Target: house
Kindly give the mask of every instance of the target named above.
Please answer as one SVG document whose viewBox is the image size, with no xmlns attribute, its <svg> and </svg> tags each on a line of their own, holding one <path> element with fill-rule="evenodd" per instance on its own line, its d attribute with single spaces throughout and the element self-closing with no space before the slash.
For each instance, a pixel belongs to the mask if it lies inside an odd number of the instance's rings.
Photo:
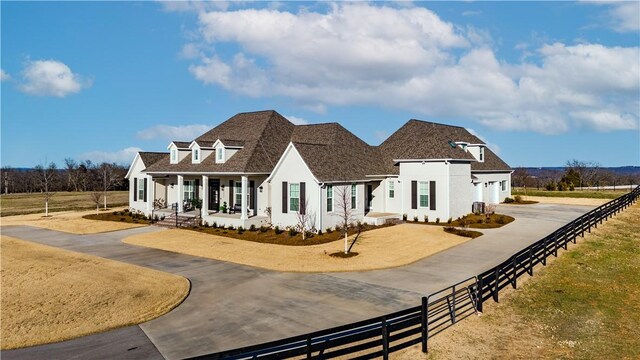
<svg viewBox="0 0 640 360">
<path fill-rule="evenodd" d="M 334 227 L 341 222 L 341 215 L 348 211 L 351 220 L 379 224 L 390 218 L 400 218 L 405 214 L 411 219 L 415 217 L 445 220 L 470 213 L 474 202 L 493 204 L 501 202 L 510 195 L 511 168 L 486 146 L 484 142 L 461 127 L 416 120 L 409 121 L 377 147 L 369 145 L 337 123 L 294 125 L 274 110 L 238 114 L 191 141 L 174 141 L 169 144 L 165 153 L 141 152 L 137 154 L 126 177 L 130 183 L 130 208 L 148 214 L 165 211 L 165 207 L 179 213 L 194 214 L 189 207 L 191 199 L 202 199 L 202 218 L 206 223 L 247 227 L 269 223 L 283 227 L 296 225 L 302 213 L 316 230 Z"/>
</svg>

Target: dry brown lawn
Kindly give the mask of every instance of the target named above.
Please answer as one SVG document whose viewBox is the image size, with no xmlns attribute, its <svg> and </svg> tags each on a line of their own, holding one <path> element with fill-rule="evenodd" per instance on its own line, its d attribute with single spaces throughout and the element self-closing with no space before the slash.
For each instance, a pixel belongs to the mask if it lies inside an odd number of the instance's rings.
<svg viewBox="0 0 640 360">
<path fill-rule="evenodd" d="M 91 234 L 121 230 L 145 226 L 144 224 L 136 224 L 121 222 L 115 222 L 83 219 L 83 215 L 96 214 L 95 210 L 87 211 L 70 211 L 50 213 L 50 217 L 45 217 L 41 214 L 18 215 L 2 217 L 0 219 L 0 226 L 23 225 L 38 227 L 59 231 L 77 234 Z M 110 211 L 118 211 L 123 209 L 111 209 Z"/>
<path fill-rule="evenodd" d="M 449 234 L 444 232 L 442 227 L 413 224 L 402 224 L 363 232 L 352 250 L 360 254 L 350 258 L 333 257 L 328 254 L 344 250 L 344 239 L 324 244 L 305 246 L 292 246 L 258 243 L 185 230 L 168 230 L 146 234 L 135 235 L 122 240 L 126 243 L 252 266 L 279 271 L 298 272 L 327 272 L 358 271 L 388 268 L 406 265 L 467 241 L 471 239 Z"/>
<path fill-rule="evenodd" d="M 1 349 L 11 349 L 56 342 L 144 322 L 165 314 L 182 302 L 189 292 L 190 285 L 188 280 L 179 276 L 97 257 L 54 248 L 1 235 L 0 241 L 2 268 L 1 273 L 1 312 L 2 316 L 1 329 L 2 334 Z"/>
<path fill-rule="evenodd" d="M 522 196 L 523 200 L 535 201 L 544 204 L 553 204 L 574 205 L 597 206 L 601 205 L 607 202 L 611 201 L 611 199 L 599 198 L 581 198 L 559 197 L 553 197 L 531 196 Z"/>
</svg>

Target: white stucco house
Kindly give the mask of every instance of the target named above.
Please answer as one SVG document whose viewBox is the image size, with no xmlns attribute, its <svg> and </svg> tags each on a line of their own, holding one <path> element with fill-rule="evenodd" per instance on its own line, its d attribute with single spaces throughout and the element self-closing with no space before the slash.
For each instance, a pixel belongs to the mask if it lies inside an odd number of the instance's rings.
<svg viewBox="0 0 640 360">
<path fill-rule="evenodd" d="M 253 224 L 257 226 L 268 223 L 284 227 L 298 224 L 297 214 L 302 211 L 311 218 L 315 229 L 325 229 L 339 224 L 339 213 L 348 205 L 355 221 L 380 223 L 389 218 L 413 217 L 445 220 L 471 213 L 473 202 L 498 203 L 511 195 L 510 180 L 512 169 L 478 138 L 461 127 L 416 120 L 409 121 L 377 147 L 369 145 L 337 123 L 295 125 L 275 111 L 239 113 L 192 141 L 172 141 L 164 153 L 142 152 L 137 154 L 126 177 L 130 183 L 130 207 L 151 216 L 154 210 L 154 199 L 159 199 L 169 207 L 176 206 L 179 213 L 185 212 L 188 199 L 199 198 L 203 203 L 203 222 L 248 227 Z M 227 209 L 236 209 L 234 213 L 220 211 L 225 204 Z"/>
</svg>

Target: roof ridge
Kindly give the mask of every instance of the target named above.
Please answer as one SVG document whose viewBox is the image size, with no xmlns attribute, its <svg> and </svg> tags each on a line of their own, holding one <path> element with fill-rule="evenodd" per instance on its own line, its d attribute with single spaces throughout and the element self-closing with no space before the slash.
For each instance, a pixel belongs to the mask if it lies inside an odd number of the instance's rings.
<svg viewBox="0 0 640 360">
<path fill-rule="evenodd" d="M 447 124 L 430 121 L 422 120 L 413 118 L 408 121 L 408 122 L 412 122 L 412 121 L 435 125 L 451 127 L 458 128 L 467 129 L 462 126 L 454 125 Z"/>
</svg>

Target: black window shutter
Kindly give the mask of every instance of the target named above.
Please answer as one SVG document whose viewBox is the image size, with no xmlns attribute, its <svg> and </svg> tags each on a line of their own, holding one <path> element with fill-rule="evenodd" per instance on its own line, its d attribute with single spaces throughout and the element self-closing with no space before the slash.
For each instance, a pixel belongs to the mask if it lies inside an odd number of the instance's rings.
<svg viewBox="0 0 640 360">
<path fill-rule="evenodd" d="M 134 185 L 133 186 L 134 193 L 133 200 L 136 201 L 137 201 L 138 190 L 137 181 L 139 179 L 135 178 L 133 180 Z"/>
<path fill-rule="evenodd" d="M 146 202 L 147 202 L 147 193 L 148 179 L 146 178 L 144 178 L 144 192 L 143 190 L 144 197 L 143 201 Z"/>
<path fill-rule="evenodd" d="M 417 181 L 411 181 L 411 208 L 413 209 L 417 209 Z"/>
<path fill-rule="evenodd" d="M 249 197 L 250 199 L 249 204 L 249 208 L 256 210 L 255 201 L 255 182 L 253 181 L 249 181 Z"/>
<path fill-rule="evenodd" d="M 233 207 L 234 205 L 234 182 L 233 180 L 229 180 L 229 207 Z"/>
<path fill-rule="evenodd" d="M 300 204 L 299 209 L 300 214 L 305 215 L 306 211 L 306 186 L 305 182 L 301 182 L 300 185 Z"/>
<path fill-rule="evenodd" d="M 196 179 L 195 182 L 195 198 L 198 199 L 199 199 L 199 179 Z"/>
<path fill-rule="evenodd" d="M 430 210 L 436 210 L 436 182 L 434 181 L 430 181 L 429 186 L 430 192 L 429 196 L 430 206 Z"/>
<path fill-rule="evenodd" d="M 288 203 L 288 193 L 287 195 L 288 190 L 288 186 L 287 182 L 282 182 L 282 213 L 287 213 L 288 206 L 287 201 Z"/>
</svg>

